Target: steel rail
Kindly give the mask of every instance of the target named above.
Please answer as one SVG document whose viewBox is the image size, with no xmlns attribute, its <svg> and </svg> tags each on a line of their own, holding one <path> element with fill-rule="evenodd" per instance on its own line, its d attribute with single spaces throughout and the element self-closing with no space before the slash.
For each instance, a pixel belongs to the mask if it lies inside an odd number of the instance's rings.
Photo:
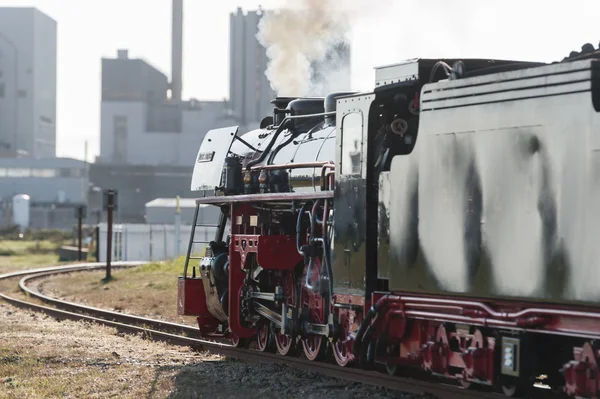
<svg viewBox="0 0 600 399">
<path fill-rule="evenodd" d="M 45 277 L 55 274 L 102 269 L 105 265 L 97 263 L 83 264 L 35 269 L 4 274 L 0 275 L 0 281 L 7 279 L 20 277 L 19 286 L 25 293 L 57 307 L 45 306 L 11 297 L 0 291 L 0 298 L 17 307 L 42 312 L 58 319 L 83 320 L 116 328 L 120 332 L 141 334 L 145 337 L 154 340 L 167 342 L 175 345 L 192 347 L 197 350 L 205 350 L 216 354 L 255 361 L 271 363 L 282 363 L 294 368 L 354 382 L 377 386 L 399 391 L 405 394 L 428 394 L 442 399 L 499 398 L 506 397 L 501 394 L 475 390 L 469 390 L 441 382 L 433 382 L 389 375 L 381 372 L 348 367 L 340 367 L 335 364 L 307 360 L 302 358 L 282 356 L 277 354 L 236 347 L 232 345 L 172 333 L 175 331 L 198 334 L 197 329 L 189 326 L 106 310 L 78 304 L 49 297 L 26 286 L 27 282 L 33 279 Z M 116 262 L 112 265 L 117 268 L 131 267 L 141 265 L 146 262 Z"/>
</svg>

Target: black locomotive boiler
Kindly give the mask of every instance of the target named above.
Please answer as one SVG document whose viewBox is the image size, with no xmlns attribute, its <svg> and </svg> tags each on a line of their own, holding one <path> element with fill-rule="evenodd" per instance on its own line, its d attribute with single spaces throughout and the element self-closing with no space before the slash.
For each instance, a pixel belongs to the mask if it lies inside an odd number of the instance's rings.
<svg viewBox="0 0 600 399">
<path fill-rule="evenodd" d="M 595 398 L 600 390 L 598 375 L 600 324 L 600 51 L 587 47 L 565 59 L 551 64 L 483 59 L 449 60 L 416 59 L 378 68 L 372 93 L 333 93 L 324 98 L 276 98 L 273 115 L 262 120 L 261 128 L 239 136 L 237 126 L 208 131 L 196 160 L 191 190 L 215 190 L 215 195 L 197 198 L 197 204 L 211 204 L 221 209 L 218 233 L 202 255 L 195 256 L 192 232 L 184 273 L 179 282 L 179 314 L 196 316 L 202 336 L 230 338 L 237 345 L 251 345 L 288 356 L 302 351 L 308 359 L 319 360 L 331 354 L 340 366 L 385 367 L 390 374 L 411 369 L 516 396 L 538 382 L 571 396 Z"/>
</svg>

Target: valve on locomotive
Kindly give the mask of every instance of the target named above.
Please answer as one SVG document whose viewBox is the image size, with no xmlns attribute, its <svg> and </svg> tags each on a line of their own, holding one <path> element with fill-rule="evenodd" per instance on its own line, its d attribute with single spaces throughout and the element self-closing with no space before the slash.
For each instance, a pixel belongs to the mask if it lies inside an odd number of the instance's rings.
<svg viewBox="0 0 600 399">
<path fill-rule="evenodd" d="M 244 194 L 268 193 L 270 192 L 275 193 L 288 192 L 290 191 L 289 178 L 289 173 L 285 170 L 281 169 L 279 170 L 274 170 L 270 171 L 266 170 L 252 170 L 244 172 Z"/>
</svg>

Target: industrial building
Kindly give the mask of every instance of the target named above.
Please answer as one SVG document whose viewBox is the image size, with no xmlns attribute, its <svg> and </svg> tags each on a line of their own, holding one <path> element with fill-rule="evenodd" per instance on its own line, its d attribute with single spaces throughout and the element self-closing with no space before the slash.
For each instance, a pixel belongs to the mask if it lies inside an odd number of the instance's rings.
<svg viewBox="0 0 600 399">
<path fill-rule="evenodd" d="M 236 13 L 230 13 L 230 104 L 232 116 L 241 127 L 245 131 L 257 128 L 264 117 L 272 114 L 273 106 L 270 102 L 276 96 L 265 74 L 267 69 L 268 61 L 266 50 L 257 40 L 258 25 L 263 14 L 262 11 L 249 11 L 245 12 L 239 7 Z"/>
<path fill-rule="evenodd" d="M 87 166 L 85 162 L 69 158 L 50 158 L 40 159 L 28 157 L 24 158 L 0 158 L 0 219 L 3 225 L 13 224 L 12 200 L 15 195 L 25 194 L 30 197 L 30 208 L 29 227 L 33 228 L 70 230 L 75 222 L 74 215 L 75 210 L 78 206 L 86 203 L 89 184 L 86 170 Z"/>
<path fill-rule="evenodd" d="M 117 202 L 117 211 L 115 215 L 115 221 L 121 223 L 145 223 L 145 204 L 154 199 L 168 195 L 187 197 L 193 197 L 190 187 L 193 165 L 193 161 L 187 166 L 164 166 L 130 165 L 103 163 L 91 164 L 89 170 L 89 178 L 93 186 L 89 194 L 89 210 L 99 220 L 104 220 L 104 215 L 97 213 L 102 211 L 102 189 L 116 189 L 118 193 Z"/>
<path fill-rule="evenodd" d="M 38 158 L 56 157 L 56 96 L 57 74 L 57 23 L 51 18 L 35 8 L 3 7 L 0 11 L 0 156 L 6 157 L 27 156 Z"/>
<path fill-rule="evenodd" d="M 184 100 L 174 97 L 169 98 L 170 87 L 167 76 L 143 60 L 129 58 L 127 50 L 120 50 L 116 58 L 102 60 L 101 144 L 99 156 L 95 162 L 107 164 L 161 166 L 161 165 L 190 167 L 194 162 L 197 152 L 205 133 L 209 130 L 230 125 L 235 123 L 226 114 L 227 105 L 226 101 L 199 101 L 194 99 Z"/>
<path fill-rule="evenodd" d="M 209 130 L 238 124 L 241 133 L 256 128 L 264 117 L 272 114 L 273 106 L 270 102 L 276 96 L 265 74 L 268 61 L 265 49 L 256 38 L 262 11 L 244 11 L 240 8 L 230 15 L 230 101 L 201 101 L 194 99 L 182 100 L 183 0 L 173 0 L 171 81 L 166 74 L 142 59 L 130 57 L 127 49 L 118 50 L 115 58 L 102 58 L 100 155 L 90 167 L 89 176 L 92 187 L 89 210 L 102 221 L 101 202 L 95 199 L 105 189 L 115 189 L 118 193 L 118 208 L 115 221 L 123 223 L 147 223 L 146 204 L 157 198 L 171 197 L 192 198 L 197 194 L 189 190 L 195 157 L 205 135 Z M 331 53 L 337 63 L 349 62 L 349 47 L 341 46 Z M 329 59 L 315 65 L 315 73 L 319 72 Z"/>
<path fill-rule="evenodd" d="M 190 185 L 195 158 L 206 132 L 212 129 L 237 124 L 228 114 L 229 104 L 225 101 L 199 101 L 195 99 L 182 100 L 183 0 L 173 0 L 171 82 L 164 73 L 143 60 L 129 57 L 127 49 L 118 50 L 115 58 L 102 59 L 102 81 L 100 154 L 90 167 L 89 174 L 92 187 L 90 194 L 90 212 L 102 220 L 101 203 L 97 198 L 104 189 L 115 189 L 118 193 L 118 202 L 115 222 L 138 223 L 145 221 L 145 204 L 159 197 L 194 197 Z"/>
<path fill-rule="evenodd" d="M 232 115 L 240 126 L 241 132 L 257 128 L 264 117 L 272 114 L 273 106 L 270 102 L 277 96 L 265 74 L 269 61 L 266 49 L 257 39 L 259 21 L 264 14 L 271 12 L 262 10 L 250 11 L 244 11 L 239 7 L 236 12 L 230 14 L 230 96 L 229 101 Z M 311 76 L 316 92 L 311 95 L 324 96 L 335 91 L 347 91 L 351 88 L 350 70 L 351 52 L 349 43 L 337 43 L 328 50 L 325 58 L 311 63 Z"/>
<path fill-rule="evenodd" d="M 158 198 L 145 205 L 146 217 L 146 223 L 151 224 L 173 224 L 177 206 L 177 198 Z M 201 204 L 199 208 L 197 223 L 203 225 L 215 225 L 219 222 L 220 208 L 206 204 Z M 183 199 L 179 200 L 181 220 L 182 225 L 189 225 L 193 224 L 196 205 L 195 199 Z"/>
</svg>

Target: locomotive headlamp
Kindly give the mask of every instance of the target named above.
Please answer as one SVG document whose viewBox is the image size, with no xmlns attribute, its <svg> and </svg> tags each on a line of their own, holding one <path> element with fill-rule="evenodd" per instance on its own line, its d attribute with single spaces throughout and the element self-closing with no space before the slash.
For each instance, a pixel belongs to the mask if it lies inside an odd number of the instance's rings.
<svg viewBox="0 0 600 399">
<path fill-rule="evenodd" d="M 252 179 L 252 176 L 250 171 L 246 171 L 244 175 L 244 183 L 246 184 L 250 184 Z"/>
<path fill-rule="evenodd" d="M 244 192 L 245 194 L 249 194 L 251 193 L 251 189 L 252 175 L 250 170 L 246 170 L 248 171 L 245 171 L 243 179 L 244 185 Z"/>
<path fill-rule="evenodd" d="M 266 170 L 262 170 L 259 176 L 259 183 L 261 184 L 265 184 L 267 181 L 268 177 L 267 172 Z"/>
<path fill-rule="evenodd" d="M 259 192 L 264 193 L 268 192 L 268 188 L 267 184 L 268 178 L 268 173 L 266 170 L 262 170 L 258 178 L 259 182 Z"/>
</svg>

